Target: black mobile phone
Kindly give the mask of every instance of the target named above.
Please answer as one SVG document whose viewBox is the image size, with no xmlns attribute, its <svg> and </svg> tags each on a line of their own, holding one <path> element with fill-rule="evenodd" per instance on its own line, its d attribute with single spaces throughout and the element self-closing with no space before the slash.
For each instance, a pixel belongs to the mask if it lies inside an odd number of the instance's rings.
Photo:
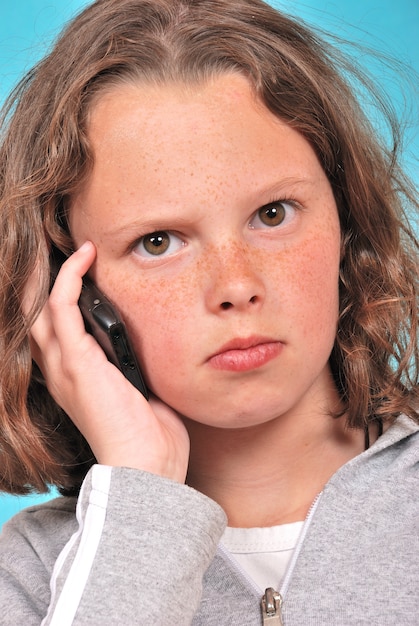
<svg viewBox="0 0 419 626">
<path fill-rule="evenodd" d="M 112 304 L 87 275 L 83 279 L 82 289 L 78 304 L 85 323 L 86 330 L 93 335 L 104 351 L 107 357 L 142 394 L 148 400 L 149 394 L 124 324 Z M 66 258 L 58 249 L 54 249 L 51 255 L 51 265 L 52 279 L 54 280 L 62 264 Z"/>
</svg>

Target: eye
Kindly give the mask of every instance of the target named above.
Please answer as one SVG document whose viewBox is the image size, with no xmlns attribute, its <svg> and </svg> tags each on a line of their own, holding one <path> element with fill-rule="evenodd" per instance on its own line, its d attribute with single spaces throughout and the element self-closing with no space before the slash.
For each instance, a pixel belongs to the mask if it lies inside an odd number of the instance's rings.
<svg viewBox="0 0 419 626">
<path fill-rule="evenodd" d="M 259 229 L 267 227 L 277 227 L 288 222 L 293 216 L 295 212 L 295 205 L 290 201 L 275 201 L 262 206 L 254 215 L 249 225 L 250 228 Z"/>
<path fill-rule="evenodd" d="M 166 256 L 175 253 L 185 244 L 179 237 L 166 231 L 157 231 L 143 236 L 136 245 L 134 249 L 135 253 L 143 257 L 157 257 Z"/>
</svg>

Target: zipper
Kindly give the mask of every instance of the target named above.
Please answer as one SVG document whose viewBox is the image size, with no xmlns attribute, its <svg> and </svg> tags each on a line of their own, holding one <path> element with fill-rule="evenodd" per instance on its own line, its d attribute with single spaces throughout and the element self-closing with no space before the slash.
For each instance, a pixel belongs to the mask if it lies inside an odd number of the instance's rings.
<svg viewBox="0 0 419 626">
<path fill-rule="evenodd" d="M 307 515 L 299 538 L 279 592 L 270 587 L 266 589 L 261 601 L 262 619 L 263 617 L 262 626 L 284 626 L 282 618 L 282 608 L 284 600 L 295 565 L 303 544 L 311 522 L 322 494 L 320 491 L 311 505 Z M 261 590 L 240 564 L 233 558 L 225 547 L 220 542 L 218 549 L 226 560 L 238 571 L 252 589 L 260 596 Z"/>
<path fill-rule="evenodd" d="M 321 491 L 312 503 L 308 512 L 297 544 L 279 592 L 270 587 L 266 589 L 261 601 L 262 617 L 262 622 L 263 626 L 283 626 L 282 613 L 282 608 L 285 595 L 287 591 L 294 568 L 316 509 L 322 494 Z"/>
<path fill-rule="evenodd" d="M 283 580 L 280 591 L 282 598 L 284 598 L 286 594 L 295 566 L 303 545 L 313 517 L 323 493 L 324 492 L 320 492 L 313 501 L 308 512 L 297 544 L 295 548 Z"/>
<path fill-rule="evenodd" d="M 261 602 L 263 626 L 283 626 L 281 614 L 282 600 L 281 594 L 272 588 L 267 588 Z"/>
</svg>

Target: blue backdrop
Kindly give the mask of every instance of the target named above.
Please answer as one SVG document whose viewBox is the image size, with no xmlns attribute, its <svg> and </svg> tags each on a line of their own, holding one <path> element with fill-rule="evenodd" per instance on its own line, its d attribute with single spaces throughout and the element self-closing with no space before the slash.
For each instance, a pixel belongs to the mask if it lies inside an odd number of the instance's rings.
<svg viewBox="0 0 419 626">
<path fill-rule="evenodd" d="M 271 0 L 271 4 L 291 14 L 302 17 L 306 21 L 345 38 L 366 44 L 402 60 L 409 66 L 419 72 L 419 2 L 415 0 L 373 0 L 304 0 Z M 0 102 L 4 99 L 23 73 L 31 67 L 45 53 L 65 22 L 89 2 L 81 0 L 16 0 L 3 4 L 0 10 Z M 418 156 L 419 152 L 418 121 L 415 116 L 407 129 L 406 157 L 408 167 L 414 177 L 419 180 Z M 0 495 L 0 525 L 22 507 L 43 500 L 50 496 L 33 496 L 22 498 Z M 387 82 L 386 86 L 399 107 L 404 103 L 398 85 L 381 68 L 373 67 L 379 81 Z M 369 61 L 367 54 L 363 60 L 367 65 Z M 416 92 L 411 98 L 417 98 L 417 83 Z"/>
</svg>

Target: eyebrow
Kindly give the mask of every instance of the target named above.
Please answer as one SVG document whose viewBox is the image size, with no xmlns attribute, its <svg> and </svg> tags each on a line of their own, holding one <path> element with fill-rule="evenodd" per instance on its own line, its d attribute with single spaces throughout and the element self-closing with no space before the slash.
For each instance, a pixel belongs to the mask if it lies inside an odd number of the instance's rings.
<svg viewBox="0 0 419 626">
<path fill-rule="evenodd" d="M 157 223 L 169 220 L 176 223 L 177 227 L 181 228 L 183 224 L 189 224 L 190 220 L 185 219 L 175 215 L 165 214 L 145 218 L 139 213 L 138 217 L 134 217 L 130 220 L 123 224 L 115 227 L 115 229 L 112 224 L 109 229 L 103 231 L 102 235 L 107 237 L 128 234 L 132 231 L 138 232 L 139 229 L 145 233 L 155 232 L 161 229 L 160 228 Z"/>
<path fill-rule="evenodd" d="M 262 193 L 272 194 L 273 193 L 282 193 L 287 189 L 296 185 L 301 186 L 312 186 L 318 184 L 318 178 L 313 176 L 303 176 L 299 177 L 293 176 L 288 176 L 290 177 L 283 178 L 279 181 L 260 191 Z"/>
</svg>

